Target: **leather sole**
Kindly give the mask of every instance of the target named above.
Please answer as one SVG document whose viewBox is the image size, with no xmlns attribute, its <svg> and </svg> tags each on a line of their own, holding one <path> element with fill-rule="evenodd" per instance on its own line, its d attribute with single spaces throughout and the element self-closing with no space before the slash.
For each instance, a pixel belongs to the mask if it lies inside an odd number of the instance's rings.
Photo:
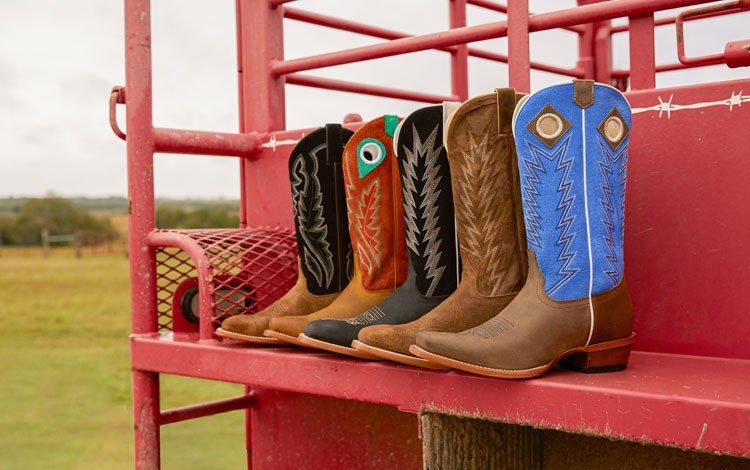
<svg viewBox="0 0 750 470">
<path fill-rule="evenodd" d="M 601 343 L 571 349 L 561 354 L 549 363 L 541 366 L 526 369 L 512 370 L 490 368 L 467 363 L 429 352 L 416 345 L 410 346 L 410 352 L 426 360 L 439 364 L 475 374 L 494 377 L 511 379 L 518 378 L 529 378 L 542 375 L 558 362 L 562 367 L 589 373 L 610 372 L 625 369 L 635 337 L 635 332 L 630 337 L 608 342 Z"/>
<path fill-rule="evenodd" d="M 380 358 L 412 366 L 430 369 L 441 370 L 450 370 L 452 367 L 439 364 L 417 357 L 409 356 L 391 351 L 386 350 L 368 345 L 357 340 L 352 341 L 352 347 L 358 350 L 366 352 L 379 357 Z"/>
<path fill-rule="evenodd" d="M 318 340 L 307 336 L 303 333 L 298 336 L 298 339 L 307 346 L 316 348 L 340 354 L 362 359 L 375 360 L 383 360 L 382 358 L 361 350 L 356 349 Z"/>
<path fill-rule="evenodd" d="M 239 340 L 252 343 L 265 344 L 279 345 L 283 345 L 284 343 L 275 338 L 272 338 L 264 336 L 251 336 L 225 330 L 221 328 L 217 328 L 215 331 L 216 335 L 227 338 Z"/>
<path fill-rule="evenodd" d="M 275 331 L 271 330 L 265 330 L 264 335 L 268 337 L 276 339 L 282 342 L 304 347 L 309 347 L 308 345 L 300 341 L 298 338 Z"/>
</svg>

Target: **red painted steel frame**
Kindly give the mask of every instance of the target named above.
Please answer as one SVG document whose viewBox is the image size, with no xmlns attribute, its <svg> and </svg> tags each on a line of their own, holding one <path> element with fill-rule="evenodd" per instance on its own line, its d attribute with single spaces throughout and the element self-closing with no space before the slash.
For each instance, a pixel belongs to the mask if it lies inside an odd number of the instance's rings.
<svg viewBox="0 0 750 470">
<path fill-rule="evenodd" d="M 654 19 L 654 12 L 706 2 L 702 0 L 647 0 L 579 1 L 581 7 L 530 16 L 527 0 L 512 0 L 508 7 L 485 0 L 447 0 L 451 31 L 415 36 L 284 7 L 289 0 L 236 0 L 240 132 L 235 134 L 154 128 L 152 122 L 150 1 L 125 0 L 126 87 L 115 87 L 110 98 L 110 123 L 116 135 L 127 140 L 134 422 L 136 469 L 158 469 L 160 425 L 245 408 L 248 467 L 330 465 L 333 457 L 327 453 L 331 438 L 350 439 L 371 464 L 416 466 L 419 444 L 407 438 L 414 420 L 382 404 L 410 413 L 427 409 L 613 437 L 750 456 L 750 385 L 750 350 L 745 339 L 750 333 L 740 293 L 750 291 L 745 258 L 734 263 L 750 237 L 750 217 L 726 202 L 747 200 L 748 165 L 736 159 L 747 150 L 734 131 L 738 119 L 750 123 L 748 81 L 653 91 L 655 73 L 696 64 L 654 66 L 654 26 L 675 23 L 679 18 Z M 200 292 L 200 341 L 176 341 L 174 336 L 158 332 L 155 248 L 177 245 L 195 261 L 206 258 L 201 247 L 184 234 L 154 231 L 153 152 L 165 152 L 239 156 L 241 185 L 241 228 L 264 225 L 291 227 L 290 197 L 286 188 L 286 159 L 292 144 L 306 131 L 285 131 L 284 83 L 424 102 L 468 98 L 468 56 L 509 63 L 509 84 L 529 92 L 531 69 L 623 85 L 629 76 L 634 117 L 629 173 L 627 246 L 639 246 L 639 251 L 625 251 L 637 316 L 638 348 L 652 352 L 634 352 L 630 367 L 625 372 L 592 376 L 556 371 L 536 381 L 503 381 L 453 372 L 428 371 L 393 364 L 364 362 L 311 351 L 244 346 L 212 339 L 213 272 L 208 265 L 196 265 Z M 428 94 L 303 75 L 301 71 L 436 48 L 451 54 L 451 96 Z M 283 60 L 283 17 L 386 39 L 386 43 L 287 61 Z M 160 412 L 158 372 L 246 384 L 244 396 Z M 529 33 L 559 28 L 577 33 L 579 38 L 579 61 L 573 70 L 529 60 Z M 630 32 L 631 71 L 611 71 L 611 33 Z M 508 20 L 466 27 L 466 4 L 508 14 Z M 467 47 L 469 42 L 509 36 L 508 55 Z M 727 47 L 722 61 L 734 66 L 747 65 L 742 42 Z M 351 436 L 350 419 L 356 425 L 388 430 L 375 439 Z M 115 105 L 126 102 L 128 136 L 117 127 Z M 412 459 L 384 459 L 385 444 L 410 455 Z M 362 460 L 341 450 L 339 466 L 362 464 Z M 303 458 L 283 452 L 294 446 L 309 446 Z M 629 17 L 628 27 L 611 27 L 609 19 Z M 680 186 L 669 186 L 662 175 L 664 167 L 676 169 L 668 177 Z M 716 241 L 715 225 L 734 224 Z M 285 461 L 252 454 L 254 446 Z M 728 152 L 721 161 L 710 157 L 719 148 Z M 367 403 L 343 405 L 330 399 L 356 400 Z M 310 421 L 300 425 L 297 415 L 309 412 Z M 311 437 L 318 425 L 331 434 Z M 708 124 L 714 125 L 708 135 L 695 132 Z M 703 10 L 702 18 L 724 12 Z M 698 64 L 719 62 L 718 54 Z M 703 270 L 713 276 L 707 283 Z M 746 0 L 735 3 L 747 9 Z"/>
</svg>

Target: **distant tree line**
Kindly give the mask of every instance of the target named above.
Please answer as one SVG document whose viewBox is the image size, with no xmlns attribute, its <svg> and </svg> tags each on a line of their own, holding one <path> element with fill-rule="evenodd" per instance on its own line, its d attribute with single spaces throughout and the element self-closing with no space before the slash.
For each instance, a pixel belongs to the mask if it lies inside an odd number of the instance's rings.
<svg viewBox="0 0 750 470">
<path fill-rule="evenodd" d="M 169 228 L 173 229 L 216 228 L 235 228 L 239 226 L 239 217 L 237 212 L 226 207 L 198 207 L 194 209 L 188 209 L 162 203 L 156 206 L 156 226 L 161 229 L 165 229 Z"/>
<path fill-rule="evenodd" d="M 87 238 L 109 239 L 118 238 L 118 233 L 108 216 L 96 216 L 70 199 L 52 196 L 25 199 L 19 207 L 11 212 L 0 212 L 0 240 L 3 245 L 39 245 L 41 241 L 41 231 L 47 229 L 50 235 L 66 235 L 78 233 Z M 194 208 L 182 207 L 161 202 L 156 208 L 156 227 L 163 229 L 171 228 L 175 229 L 239 227 L 239 219 L 237 211 L 231 205 L 223 203 L 214 207 L 200 206 Z"/>
<path fill-rule="evenodd" d="M 32 198 L 25 200 L 19 210 L 11 217 L 5 216 L 0 219 L 0 238 L 3 244 L 10 245 L 37 245 L 41 243 L 41 230 L 47 229 L 50 235 L 66 235 L 78 232 L 84 235 L 93 234 L 116 237 L 117 233 L 108 217 L 95 217 L 86 210 L 67 199 L 55 196 L 48 196 L 43 198 Z"/>
</svg>

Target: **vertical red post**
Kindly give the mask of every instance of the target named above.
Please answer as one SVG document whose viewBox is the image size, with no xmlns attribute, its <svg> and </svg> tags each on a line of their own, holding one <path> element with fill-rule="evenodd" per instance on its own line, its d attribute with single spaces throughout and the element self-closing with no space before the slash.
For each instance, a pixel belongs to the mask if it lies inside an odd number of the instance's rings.
<svg viewBox="0 0 750 470">
<path fill-rule="evenodd" d="M 245 436 L 246 444 L 247 466 L 247 470 L 252 470 L 253 465 L 252 460 L 252 413 L 253 407 L 252 406 L 245 408 L 245 422 L 246 430 Z M 245 385 L 244 390 L 245 395 L 250 395 L 252 391 L 251 387 Z"/>
<path fill-rule="evenodd" d="M 150 0 L 125 0 L 126 78 L 127 102 L 127 131 L 128 213 L 129 220 L 128 241 L 130 260 L 130 279 L 132 326 L 132 334 L 148 334 L 157 332 L 157 323 L 155 273 L 155 253 L 147 246 L 146 237 L 155 228 L 154 207 L 153 153 L 151 58 Z M 133 394 L 135 449 L 135 468 L 154 470 L 160 467 L 159 426 L 159 381 L 158 374 L 133 369 Z"/>
<path fill-rule="evenodd" d="M 530 92 L 530 63 L 529 40 L 529 15 L 528 0 L 509 0 L 507 9 L 508 23 L 508 48 L 509 84 L 518 91 L 528 93 Z"/>
<path fill-rule="evenodd" d="M 451 52 L 451 77 L 452 95 L 462 102 L 468 99 L 468 45 L 458 45 L 455 52 Z M 466 0 L 449 0 L 449 27 L 452 29 L 466 26 Z"/>
<path fill-rule="evenodd" d="M 594 30 L 595 41 L 594 45 L 595 55 L 595 80 L 601 83 L 613 84 L 612 73 L 612 69 L 611 22 L 607 21 L 605 22 L 599 22 L 595 23 Z"/>
<path fill-rule="evenodd" d="M 284 77 L 273 77 L 271 70 L 271 62 L 283 60 L 283 6 L 271 6 L 267 1 L 239 0 L 238 13 L 240 17 L 238 24 L 238 33 L 241 39 L 241 62 L 240 95 L 243 100 L 240 111 L 244 124 L 243 132 L 267 132 L 285 129 L 285 110 Z M 246 220 L 248 224 L 253 225 L 253 208 L 260 204 L 254 204 L 251 194 L 246 193 L 245 202 Z M 253 171 L 253 162 L 248 159 L 243 159 L 244 170 L 246 174 Z M 245 97 L 253 98 L 245 101 Z"/>
<path fill-rule="evenodd" d="M 241 6 L 241 0 L 235 0 L 235 4 L 236 10 L 235 14 L 237 43 L 237 59 L 238 81 L 238 101 L 239 129 L 240 133 L 246 133 L 244 114 L 243 70 L 242 53 L 243 48 L 242 39 Z M 246 193 L 245 165 L 244 158 L 239 158 L 240 182 L 240 219 L 239 224 L 240 228 L 247 228 Z"/>
<path fill-rule="evenodd" d="M 640 17 L 629 17 L 629 23 L 631 90 L 651 89 L 655 88 L 655 62 L 654 39 L 654 18 L 653 14 Z"/>
<path fill-rule="evenodd" d="M 265 132 L 285 129 L 285 98 L 283 77 L 274 77 L 271 72 L 272 61 L 283 60 L 283 5 L 273 6 L 268 2 L 263 0 L 237 0 L 238 61 L 239 65 L 239 107 L 241 132 Z M 241 169 L 243 210 L 242 225 L 253 224 L 253 211 L 261 204 L 255 204 L 246 188 L 248 181 L 246 175 L 254 170 L 252 161 L 248 159 L 241 159 Z M 248 408 L 245 413 L 247 461 L 247 468 L 252 469 L 252 408 Z M 245 387 L 245 394 L 251 393 L 250 387 Z"/>
</svg>

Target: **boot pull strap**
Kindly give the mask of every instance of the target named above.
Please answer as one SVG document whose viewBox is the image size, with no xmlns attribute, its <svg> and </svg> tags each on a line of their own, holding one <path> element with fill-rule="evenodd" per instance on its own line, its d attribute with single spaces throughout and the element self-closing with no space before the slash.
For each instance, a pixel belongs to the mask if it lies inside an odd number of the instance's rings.
<svg viewBox="0 0 750 470">
<path fill-rule="evenodd" d="M 594 80 L 581 80 L 577 79 L 573 80 L 574 86 L 574 103 L 583 109 L 584 109 L 594 104 Z"/>
<path fill-rule="evenodd" d="M 343 144 L 343 127 L 339 124 L 326 124 L 325 128 L 326 140 L 326 152 L 327 164 L 331 165 L 333 164 L 342 162 Z"/>
<path fill-rule="evenodd" d="M 499 88 L 495 90 L 496 94 L 498 130 L 497 130 L 498 134 L 508 133 L 512 133 L 512 120 L 516 102 L 516 93 L 514 88 Z"/>
</svg>

